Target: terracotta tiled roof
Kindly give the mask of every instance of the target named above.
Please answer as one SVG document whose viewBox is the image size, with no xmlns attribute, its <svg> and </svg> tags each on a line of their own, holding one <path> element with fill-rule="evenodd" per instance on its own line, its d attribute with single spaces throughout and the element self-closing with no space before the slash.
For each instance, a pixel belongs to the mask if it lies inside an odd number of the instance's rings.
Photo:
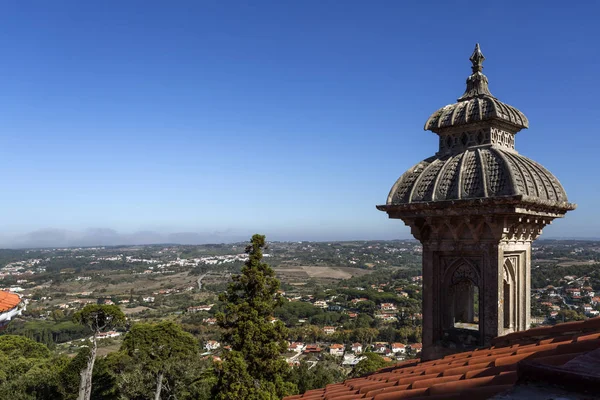
<svg viewBox="0 0 600 400">
<path fill-rule="evenodd" d="M 554 366 L 562 366 L 575 358 L 600 348 L 600 317 L 584 321 L 561 324 L 556 326 L 540 327 L 495 338 L 492 347 L 447 356 L 441 359 L 424 362 L 417 360 L 411 360 L 378 371 L 365 377 L 349 379 L 342 383 L 328 385 L 327 387 L 308 391 L 302 395 L 288 396 L 284 400 L 302 399 L 307 400 L 347 400 L 362 399 L 369 400 L 422 399 L 486 399 L 511 388 L 517 380 L 517 363 L 527 360 L 532 360 L 543 365 Z"/>
<path fill-rule="evenodd" d="M 0 291 L 0 312 L 4 312 L 9 310 L 17 306 L 20 302 L 20 297 L 16 294 L 3 291 Z"/>
</svg>

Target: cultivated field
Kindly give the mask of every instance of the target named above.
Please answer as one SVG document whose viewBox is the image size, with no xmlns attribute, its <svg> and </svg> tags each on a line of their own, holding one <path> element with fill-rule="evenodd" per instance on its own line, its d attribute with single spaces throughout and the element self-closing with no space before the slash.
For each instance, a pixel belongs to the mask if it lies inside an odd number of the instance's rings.
<svg viewBox="0 0 600 400">
<path fill-rule="evenodd" d="M 361 276 L 370 273 L 371 271 L 363 269 L 348 267 L 335 267 L 313 266 L 291 266 L 289 267 L 275 267 L 274 269 L 278 278 L 284 282 L 292 284 L 305 281 L 311 278 L 321 280 L 337 280 L 348 279 L 354 276 Z"/>
</svg>

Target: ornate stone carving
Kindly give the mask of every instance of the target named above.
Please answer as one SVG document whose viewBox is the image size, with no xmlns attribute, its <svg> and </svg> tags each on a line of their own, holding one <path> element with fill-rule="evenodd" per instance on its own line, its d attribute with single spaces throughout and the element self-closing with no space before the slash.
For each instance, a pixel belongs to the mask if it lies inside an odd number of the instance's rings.
<svg viewBox="0 0 600 400">
<path fill-rule="evenodd" d="M 465 198 L 474 197 L 482 197 L 483 193 L 482 179 L 481 178 L 482 172 L 480 163 L 477 155 L 478 151 L 469 151 L 465 154 L 466 159 L 464 163 L 464 170 L 462 174 L 463 193 Z"/>
<path fill-rule="evenodd" d="M 388 213 L 389 217 L 401 219 L 411 228 L 411 234 L 423 244 L 423 357 L 430 358 L 441 355 L 435 350 L 449 337 L 452 330 L 457 328 L 455 322 L 475 322 L 475 304 L 479 313 L 479 345 L 489 344 L 492 337 L 529 327 L 530 282 L 526 275 L 530 269 L 531 244 L 541 233 L 544 227 L 574 208 L 557 178 L 539 164 L 519 154 L 515 149 L 515 135 L 528 125 L 527 118 L 517 109 L 503 103 L 491 95 L 486 77 L 482 73 L 483 55 L 478 45 L 471 58 L 473 74 L 467 79 L 467 89 L 456 103 L 441 108 L 430 117 L 424 128 L 439 134 L 439 150 L 436 155 L 421 162 L 401 176 L 390 191 L 386 204 L 376 208 Z"/>
<path fill-rule="evenodd" d="M 491 144 L 493 144 L 511 149 L 515 149 L 514 137 L 515 139 L 515 134 L 504 130 L 499 129 L 493 126 L 490 130 L 490 138 Z"/>
</svg>

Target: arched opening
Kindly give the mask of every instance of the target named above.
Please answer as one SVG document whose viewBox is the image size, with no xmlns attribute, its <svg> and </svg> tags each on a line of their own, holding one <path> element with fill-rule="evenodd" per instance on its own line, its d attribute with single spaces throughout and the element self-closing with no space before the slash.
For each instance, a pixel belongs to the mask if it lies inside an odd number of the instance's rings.
<svg viewBox="0 0 600 400">
<path fill-rule="evenodd" d="M 462 329 L 479 330 L 479 288 L 470 279 L 464 279 L 457 282 L 453 286 L 453 296 L 452 300 L 453 310 L 453 327 Z"/>
<path fill-rule="evenodd" d="M 514 273 L 514 266 L 510 259 L 507 258 L 504 263 L 503 268 L 503 272 L 502 301 L 502 309 L 503 327 L 507 333 L 514 330 L 516 325 L 515 294 L 516 291 Z"/>
<path fill-rule="evenodd" d="M 503 319 L 504 317 L 504 329 L 511 329 L 511 319 L 510 315 L 511 305 L 510 296 L 511 298 L 510 284 L 504 279 L 503 286 L 503 302 L 504 314 Z"/>
<path fill-rule="evenodd" d="M 443 317 L 444 329 L 444 341 L 452 342 L 455 345 L 464 348 L 468 348 L 480 344 L 480 320 L 479 316 L 480 306 L 480 292 L 478 272 L 470 263 L 463 261 L 454 268 L 452 266 L 448 271 L 445 279 L 446 285 L 446 312 Z"/>
</svg>

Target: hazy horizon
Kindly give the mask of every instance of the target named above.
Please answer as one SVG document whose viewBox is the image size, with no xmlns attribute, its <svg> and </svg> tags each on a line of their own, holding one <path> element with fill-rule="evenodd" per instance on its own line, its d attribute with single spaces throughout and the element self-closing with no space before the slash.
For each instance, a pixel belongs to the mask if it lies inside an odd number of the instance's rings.
<svg viewBox="0 0 600 400">
<path fill-rule="evenodd" d="M 106 228 L 96 228 L 78 231 L 48 228 L 10 236 L 0 234 L 0 249 L 19 249 L 85 247 L 136 245 L 152 245 L 159 244 L 192 245 L 229 243 L 247 242 L 254 233 L 265 234 L 268 241 L 289 242 L 305 241 L 314 242 L 357 241 L 364 241 L 415 240 L 408 231 L 394 237 L 393 235 L 384 237 L 354 235 L 350 234 L 336 236 L 332 235 L 324 236 L 306 234 L 302 235 L 294 234 L 270 234 L 264 231 L 248 232 L 243 234 L 229 231 L 219 232 L 165 232 L 145 230 L 128 233 Z M 538 240 L 600 240 L 598 237 L 555 236 L 543 234 Z"/>
</svg>

